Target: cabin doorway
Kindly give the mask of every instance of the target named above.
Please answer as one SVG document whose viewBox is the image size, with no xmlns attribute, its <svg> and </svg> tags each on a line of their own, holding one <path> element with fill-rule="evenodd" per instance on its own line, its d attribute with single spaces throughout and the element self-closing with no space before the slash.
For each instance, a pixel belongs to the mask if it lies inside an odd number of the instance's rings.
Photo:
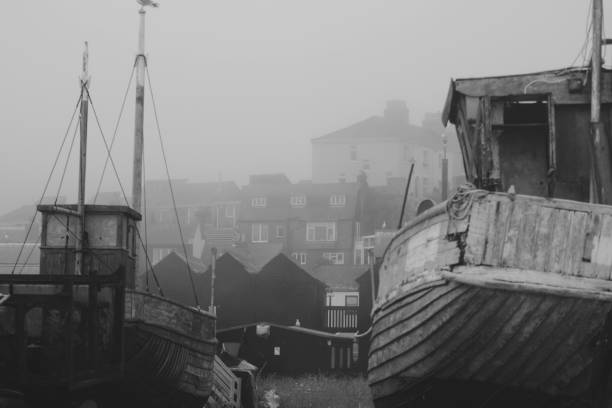
<svg viewBox="0 0 612 408">
<path fill-rule="evenodd" d="M 549 125 L 549 102 L 545 97 L 527 100 L 521 99 L 500 99 L 491 101 L 492 114 L 491 118 L 493 140 L 492 147 L 493 171 L 497 173 L 502 192 L 507 190 L 513 185 L 517 193 L 526 195 L 545 196 L 549 195 L 549 184 L 547 178 L 548 171 L 550 167 L 549 142 L 550 138 Z"/>
</svg>

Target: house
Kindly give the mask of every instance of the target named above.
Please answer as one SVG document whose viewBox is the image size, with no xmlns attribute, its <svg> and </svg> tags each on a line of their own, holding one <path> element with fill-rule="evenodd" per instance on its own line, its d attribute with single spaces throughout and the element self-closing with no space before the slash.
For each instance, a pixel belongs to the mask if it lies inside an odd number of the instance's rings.
<svg viewBox="0 0 612 408">
<path fill-rule="evenodd" d="M 335 334 L 294 325 L 290 326 L 266 322 L 256 322 L 217 330 L 217 339 L 227 350 L 231 350 L 236 356 L 244 359 L 260 368 L 260 372 L 265 374 L 300 375 L 307 373 L 325 373 L 344 372 L 357 369 L 355 352 L 357 351 L 353 334 Z"/>
<path fill-rule="evenodd" d="M 341 181 L 354 182 L 363 171 L 367 176 L 368 184 L 372 186 L 381 186 L 386 184 L 389 178 L 407 178 L 411 164 L 415 164 L 412 193 L 417 199 L 430 198 L 439 199 L 441 189 L 442 165 L 445 152 L 442 135 L 446 131 L 438 124 L 431 127 L 432 121 L 428 115 L 422 127 L 411 123 L 408 109 L 404 101 L 395 100 L 388 102 L 383 116 L 374 116 L 323 136 L 312 139 L 312 178 L 314 183 L 325 183 Z M 449 176 L 451 180 L 463 173 L 459 148 L 454 135 L 447 135 L 448 145 L 446 156 L 448 160 Z"/>
<path fill-rule="evenodd" d="M 292 183 L 283 175 L 273 175 L 276 177 L 252 176 L 249 184 L 242 188 L 242 202 L 238 227 L 242 240 L 248 248 L 254 248 L 271 243 L 282 244 L 283 252 L 293 257 L 300 266 L 308 270 L 323 264 L 352 264 L 355 238 L 361 234 L 361 220 L 364 210 L 364 200 L 367 184 L 364 179 L 351 183 L 316 183 L 306 182 Z"/>
</svg>

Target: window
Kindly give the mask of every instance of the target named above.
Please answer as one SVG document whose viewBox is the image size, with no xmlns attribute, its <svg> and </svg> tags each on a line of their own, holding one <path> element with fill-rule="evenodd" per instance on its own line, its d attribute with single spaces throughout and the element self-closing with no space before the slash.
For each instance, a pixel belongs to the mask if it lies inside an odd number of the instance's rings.
<svg viewBox="0 0 612 408">
<path fill-rule="evenodd" d="M 336 224 L 333 222 L 321 222 L 319 223 L 307 223 L 307 241 L 315 242 L 316 241 L 336 241 Z"/>
<path fill-rule="evenodd" d="M 323 253 L 323 258 L 329 260 L 331 264 L 340 265 L 344 264 L 344 253 L 342 252 L 325 252 L 327 253 Z"/>
<path fill-rule="evenodd" d="M 225 208 L 225 217 L 230 218 L 235 218 L 235 209 L 236 209 L 234 205 L 227 205 Z"/>
<path fill-rule="evenodd" d="M 351 145 L 350 148 L 350 159 L 354 161 L 357 160 L 357 146 L 353 145 Z"/>
<path fill-rule="evenodd" d="M 292 195 L 290 199 L 290 203 L 292 207 L 304 207 L 306 204 L 306 196 L 304 195 Z"/>
<path fill-rule="evenodd" d="M 355 307 L 359 306 L 359 299 L 358 295 L 346 295 L 345 298 L 345 305 L 348 306 Z"/>
<path fill-rule="evenodd" d="M 307 262 L 307 254 L 305 253 L 300 253 L 294 252 L 293 254 L 292 252 L 292 257 L 298 262 L 302 265 L 305 265 Z"/>
<path fill-rule="evenodd" d="M 346 202 L 346 195 L 331 195 L 330 200 L 329 199 L 330 206 L 341 207 L 345 206 Z"/>
<path fill-rule="evenodd" d="M 279 238 L 285 238 L 286 234 L 286 230 L 284 225 L 277 225 L 276 228 L 276 237 Z"/>
<path fill-rule="evenodd" d="M 254 242 L 268 242 L 268 225 L 264 224 L 252 224 L 252 237 L 251 241 Z"/>
<path fill-rule="evenodd" d="M 359 234 L 361 233 L 360 228 L 360 223 L 361 222 L 357 221 L 355 223 L 355 239 L 357 240 L 359 239 L 361 235 Z"/>
<path fill-rule="evenodd" d="M 266 197 L 255 197 L 251 199 L 251 206 L 254 207 L 266 207 Z"/>
</svg>

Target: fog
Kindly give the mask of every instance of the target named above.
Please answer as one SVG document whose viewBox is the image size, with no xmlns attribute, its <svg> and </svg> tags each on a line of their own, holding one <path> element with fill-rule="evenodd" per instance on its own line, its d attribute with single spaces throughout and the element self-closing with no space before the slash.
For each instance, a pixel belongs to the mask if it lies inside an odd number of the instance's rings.
<svg viewBox="0 0 612 408">
<path fill-rule="evenodd" d="M 317 0 L 301 1 L 283 0 L 160 0 L 160 8 L 147 10 L 147 51 L 149 67 L 172 177 L 197 181 L 234 180 L 241 184 L 253 173 L 284 172 L 294 181 L 310 178 L 310 139 L 351 124 L 372 115 L 381 114 L 387 99 L 405 99 L 411 111 L 411 120 L 419 124 L 424 113 L 442 110 L 450 77 L 508 74 L 559 68 L 572 64 L 585 39 L 588 2 L 573 0 L 506 1 L 474 0 L 455 1 Z M 139 8 L 134 0 L 57 0 L 32 2 L 6 1 L 0 14 L 0 135 L 3 144 L 0 153 L 0 213 L 38 201 L 76 102 L 83 40 L 89 41 L 92 100 L 106 137 L 110 140 L 135 58 Z M 131 88 L 113 154 L 126 191 L 130 191 L 134 93 Z M 164 178 L 150 96 L 147 92 L 145 101 L 146 177 Z M 87 198 L 96 189 L 105 151 L 91 110 Z M 74 196 L 76 161 L 76 146 L 62 195 Z M 104 190 L 118 190 L 111 171 L 106 178 Z M 56 195 L 58 175 L 46 195 Z"/>
</svg>

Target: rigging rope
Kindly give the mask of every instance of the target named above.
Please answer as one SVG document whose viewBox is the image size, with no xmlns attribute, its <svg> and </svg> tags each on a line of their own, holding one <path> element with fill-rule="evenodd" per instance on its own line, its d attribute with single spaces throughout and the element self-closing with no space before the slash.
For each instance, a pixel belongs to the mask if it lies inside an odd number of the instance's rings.
<svg viewBox="0 0 612 408">
<path fill-rule="evenodd" d="M 113 170 L 118 183 L 125 202 L 129 208 L 129 201 L 125 192 L 125 190 L 121 182 L 118 172 L 111 154 L 109 146 L 105 137 L 92 99 L 87 86 L 85 83 L 84 87 L 88 95 L 89 101 L 99 130 L 105 146 L 111 166 Z M 164 296 L 161 287 L 157 278 L 152 268 L 152 264 L 148 255 L 141 236 L 138 228 L 135 228 L 138 238 L 144 250 L 145 257 L 148 265 L 151 269 L 155 281 L 158 287 L 159 292 L 161 296 Z"/>
<path fill-rule="evenodd" d="M 119 114 L 117 120 L 115 124 L 114 131 L 108 151 L 107 155 L 100 178 L 93 201 L 94 205 L 96 203 L 102 184 L 108 164 L 112 149 L 114 145 L 116 138 L 118 130 L 119 125 L 121 120 L 125 105 L 129 91 L 133 78 L 135 70 L 136 64 L 134 64 L 122 102 Z"/>
<path fill-rule="evenodd" d="M 75 117 L 77 111 L 80 104 L 81 95 L 79 95 L 73 112 L 70 120 L 59 149 L 55 159 L 39 201 L 38 206 L 42 203 L 56 167 L 57 165 L 66 140 Z M 12 276 L 14 274 L 18 264 L 24 248 L 36 218 L 37 208 L 35 208 L 31 221 L 28 228 L 23 242 L 21 246 L 14 264 L 11 273 Z"/>
<path fill-rule="evenodd" d="M 196 305 L 196 306 L 200 306 L 194 281 L 187 251 L 184 239 L 177 209 L 173 186 L 171 181 L 169 169 L 162 137 L 157 111 L 153 90 L 152 88 L 148 66 L 145 58 L 145 66 L 147 82 L 149 87 L 157 130 L 163 158 L 170 191 L 175 215 L 179 232 L 181 242 L 185 257 L 187 267 L 187 271 L 190 281 Z"/>
</svg>

